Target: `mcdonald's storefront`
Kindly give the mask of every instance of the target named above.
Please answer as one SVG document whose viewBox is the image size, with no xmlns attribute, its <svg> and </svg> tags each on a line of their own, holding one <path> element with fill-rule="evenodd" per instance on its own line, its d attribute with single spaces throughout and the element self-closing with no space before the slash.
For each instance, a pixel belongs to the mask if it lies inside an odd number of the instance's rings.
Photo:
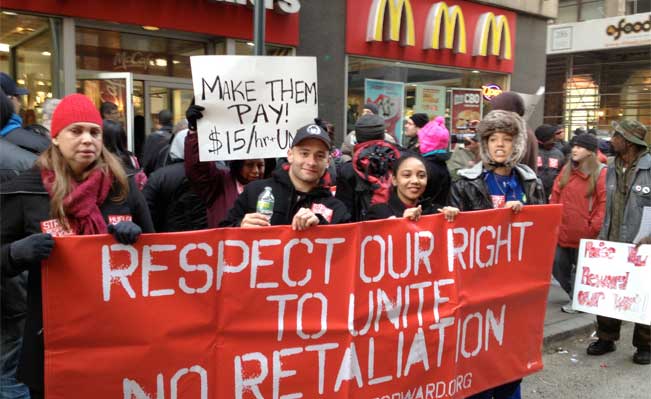
<svg viewBox="0 0 651 399">
<path fill-rule="evenodd" d="M 452 133 L 462 133 L 471 119 L 480 119 L 489 98 L 511 88 L 511 78 L 515 65 L 516 12 L 467 1 L 397 0 L 348 0 L 346 13 L 347 95 L 347 128 L 351 130 L 357 117 L 361 114 L 363 103 L 376 102 L 387 121 L 390 132 L 400 139 L 404 117 L 414 112 L 426 112 L 430 117 L 445 116 Z M 476 102 L 467 107 L 459 107 L 459 101 Z M 458 116 L 459 110 L 467 112 Z"/>
</svg>

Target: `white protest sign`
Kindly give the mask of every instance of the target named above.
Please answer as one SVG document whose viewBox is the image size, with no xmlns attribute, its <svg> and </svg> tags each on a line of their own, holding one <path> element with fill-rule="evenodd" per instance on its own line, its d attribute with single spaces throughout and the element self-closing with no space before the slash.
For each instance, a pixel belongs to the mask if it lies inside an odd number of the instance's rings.
<svg viewBox="0 0 651 399">
<path fill-rule="evenodd" d="M 651 253 L 651 246 L 644 245 L 637 249 L 633 244 L 620 243 L 596 240 L 581 240 L 574 290 L 573 308 L 581 311 L 633 322 L 645 324 L 651 324 Z"/>
<path fill-rule="evenodd" d="M 192 56 L 191 62 L 195 103 L 204 107 L 203 118 L 197 121 L 200 161 L 285 157 L 297 129 L 313 121 L 318 113 L 318 101 L 316 57 L 235 56 Z"/>
</svg>

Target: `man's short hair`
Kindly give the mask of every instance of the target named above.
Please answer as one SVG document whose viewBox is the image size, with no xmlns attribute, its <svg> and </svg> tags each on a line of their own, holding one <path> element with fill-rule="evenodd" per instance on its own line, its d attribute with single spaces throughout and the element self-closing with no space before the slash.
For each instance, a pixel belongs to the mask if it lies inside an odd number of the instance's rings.
<svg viewBox="0 0 651 399">
<path fill-rule="evenodd" d="M 108 114 L 118 109 L 117 105 L 111 102 L 103 102 L 100 106 L 99 110 L 102 117 L 103 118 Z"/>
</svg>

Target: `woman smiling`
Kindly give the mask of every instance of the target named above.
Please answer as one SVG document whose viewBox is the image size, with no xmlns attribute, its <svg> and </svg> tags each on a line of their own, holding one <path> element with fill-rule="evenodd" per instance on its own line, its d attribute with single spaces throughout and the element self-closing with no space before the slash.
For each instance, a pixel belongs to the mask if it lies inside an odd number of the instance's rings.
<svg viewBox="0 0 651 399">
<path fill-rule="evenodd" d="M 425 215 L 440 212 L 444 214 L 447 220 L 453 220 L 459 211 L 456 207 L 442 207 L 437 204 L 423 206 L 421 200 L 427 186 L 428 178 L 428 174 L 424 159 L 419 155 L 415 154 L 405 153 L 394 165 L 392 179 L 393 188 L 390 193 L 389 199 L 387 203 L 375 204 L 370 207 L 368 213 L 367 220 L 373 220 L 397 217 L 403 217 L 413 221 L 417 221 L 421 215 Z"/>
</svg>

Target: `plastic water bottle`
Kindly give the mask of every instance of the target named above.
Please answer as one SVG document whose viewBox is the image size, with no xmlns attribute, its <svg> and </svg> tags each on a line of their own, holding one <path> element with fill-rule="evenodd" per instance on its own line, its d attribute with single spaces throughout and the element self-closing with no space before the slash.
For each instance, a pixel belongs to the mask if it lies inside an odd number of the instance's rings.
<svg viewBox="0 0 651 399">
<path fill-rule="evenodd" d="M 272 187 L 266 186 L 263 192 L 259 195 L 256 206 L 256 212 L 261 214 L 265 216 L 269 219 L 273 216 L 274 204 L 275 200 L 272 191 Z"/>
</svg>

